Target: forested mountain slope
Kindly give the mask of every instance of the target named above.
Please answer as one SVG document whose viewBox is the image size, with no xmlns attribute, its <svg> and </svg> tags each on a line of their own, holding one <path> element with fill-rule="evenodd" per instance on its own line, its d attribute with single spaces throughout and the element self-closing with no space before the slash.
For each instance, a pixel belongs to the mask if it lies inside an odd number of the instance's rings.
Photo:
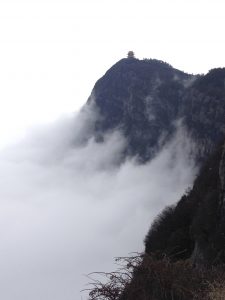
<svg viewBox="0 0 225 300">
<path fill-rule="evenodd" d="M 101 141 L 103 134 L 116 128 L 121 129 L 128 141 L 126 152 L 127 155 L 137 155 L 141 161 L 147 161 L 158 151 L 161 146 L 165 144 L 177 128 L 177 122 L 186 128 L 190 135 L 196 143 L 195 149 L 197 158 L 202 160 L 207 157 L 221 140 L 225 132 L 224 118 L 225 114 L 225 69 L 214 69 L 205 75 L 190 75 L 176 69 L 164 62 L 152 59 L 139 60 L 135 58 L 127 58 L 121 60 L 111 67 L 102 78 L 97 81 L 89 99 L 87 105 L 94 104 L 99 112 L 99 116 L 95 123 L 95 133 L 97 138 Z"/>
<path fill-rule="evenodd" d="M 128 263 L 125 267 L 126 281 L 121 280 L 121 273 L 113 273 L 108 285 L 96 285 L 89 299 L 153 300 L 225 299 L 224 277 L 225 271 L 225 134 L 225 68 L 218 68 L 210 71 L 205 75 L 193 75 L 184 73 L 161 61 L 150 59 L 141 60 L 131 57 L 119 61 L 96 83 L 87 104 L 95 106 L 98 112 L 98 117 L 94 124 L 94 136 L 100 142 L 104 140 L 104 134 L 119 129 L 127 139 L 127 145 L 124 153 L 125 157 L 136 156 L 142 164 L 150 161 L 173 136 L 180 127 L 193 144 L 192 154 L 195 160 L 196 165 L 201 166 L 199 173 L 194 182 L 193 188 L 186 192 L 178 202 L 164 210 L 156 219 L 151 226 L 145 240 L 145 253 L 134 262 L 128 259 Z"/>
</svg>

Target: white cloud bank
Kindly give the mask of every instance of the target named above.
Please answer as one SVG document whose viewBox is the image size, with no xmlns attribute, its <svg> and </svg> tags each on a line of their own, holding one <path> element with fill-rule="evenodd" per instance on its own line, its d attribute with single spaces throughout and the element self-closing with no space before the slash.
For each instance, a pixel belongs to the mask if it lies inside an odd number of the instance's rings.
<svg viewBox="0 0 225 300">
<path fill-rule="evenodd" d="M 154 217 L 167 205 L 176 202 L 184 191 L 192 182 L 195 171 L 193 163 L 189 157 L 189 143 L 183 134 L 178 133 L 172 142 L 165 147 L 154 160 L 145 165 L 138 165 L 135 160 L 128 160 L 120 166 L 116 166 L 126 142 L 119 132 L 114 132 L 106 138 L 104 143 L 97 143 L 92 139 L 80 145 L 82 134 L 90 132 L 94 114 L 86 111 L 74 118 L 60 121 L 51 126 L 34 131 L 23 141 L 2 152 L 0 156 L 0 274 L 0 299 L 9 300 L 71 300 L 85 298 L 79 291 L 85 287 L 87 279 L 84 275 L 93 271 L 114 270 L 113 257 L 126 255 L 130 252 L 143 250 L 143 239 Z"/>
</svg>

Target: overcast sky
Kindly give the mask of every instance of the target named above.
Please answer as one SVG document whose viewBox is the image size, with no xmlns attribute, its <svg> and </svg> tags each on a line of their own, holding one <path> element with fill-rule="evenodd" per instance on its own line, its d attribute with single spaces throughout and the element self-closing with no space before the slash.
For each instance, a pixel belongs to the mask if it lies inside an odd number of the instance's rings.
<svg viewBox="0 0 225 300">
<path fill-rule="evenodd" d="M 55 119 L 61 114 L 66 114 L 78 109 L 84 104 L 96 80 L 103 75 L 108 68 L 120 59 L 126 56 L 128 50 L 133 50 L 138 58 L 155 58 L 169 62 L 175 67 L 190 73 L 203 73 L 214 67 L 225 66 L 225 37 L 224 33 L 225 23 L 225 5 L 223 0 L 206 1 L 200 0 L 142 0 L 136 1 L 98 0 L 0 0 L 0 106 L 0 145 L 8 142 L 17 136 L 21 136 L 26 128 L 33 124 L 47 122 Z"/>
<path fill-rule="evenodd" d="M 28 129 L 28 137 L 0 152 L 0 229 L 1 233 L 0 252 L 0 300 L 65 300 L 80 299 L 79 291 L 87 281 L 83 275 L 93 271 L 113 269 L 113 257 L 123 255 L 136 250 L 143 250 L 143 239 L 152 220 L 165 205 L 176 202 L 193 180 L 196 170 L 188 154 L 190 150 L 184 132 L 177 135 L 172 143 L 166 146 L 152 162 L 141 166 L 134 160 L 127 161 L 120 167 L 113 165 L 119 159 L 126 141 L 119 133 L 114 133 L 102 144 L 97 144 L 92 140 L 82 147 L 73 145 L 86 131 L 93 127 L 93 121 L 96 115 L 92 112 L 73 115 L 86 101 L 96 81 L 118 60 L 125 57 L 129 50 L 133 50 L 138 58 L 155 58 L 166 61 L 175 67 L 190 73 L 203 73 L 214 67 L 225 66 L 225 36 L 223 32 L 225 25 L 225 12 L 223 1 L 145 0 L 132 1 L 120 0 L 73 0 L 0 0 L 0 148 L 22 137 Z"/>
</svg>

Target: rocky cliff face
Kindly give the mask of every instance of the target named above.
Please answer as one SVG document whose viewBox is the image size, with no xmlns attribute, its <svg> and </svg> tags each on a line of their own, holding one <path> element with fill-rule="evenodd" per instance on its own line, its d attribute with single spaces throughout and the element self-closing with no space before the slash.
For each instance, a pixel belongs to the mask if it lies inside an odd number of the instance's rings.
<svg viewBox="0 0 225 300">
<path fill-rule="evenodd" d="M 196 153 L 199 160 L 203 159 L 215 149 L 215 145 L 221 140 L 225 132 L 224 118 L 225 112 L 225 69 L 214 69 L 204 76 L 194 75 L 187 74 L 175 69 L 166 63 L 156 60 L 140 60 L 133 58 L 127 58 L 118 62 L 111 68 L 106 73 L 102 78 L 97 81 L 88 102 L 96 105 L 100 115 L 95 124 L 95 133 L 97 138 L 101 139 L 103 134 L 120 127 L 129 142 L 126 151 L 126 155 L 137 155 L 141 161 L 145 161 L 151 158 L 158 149 L 168 141 L 176 129 L 176 120 L 181 120 L 183 125 L 188 131 L 191 137 L 197 142 Z"/>
</svg>

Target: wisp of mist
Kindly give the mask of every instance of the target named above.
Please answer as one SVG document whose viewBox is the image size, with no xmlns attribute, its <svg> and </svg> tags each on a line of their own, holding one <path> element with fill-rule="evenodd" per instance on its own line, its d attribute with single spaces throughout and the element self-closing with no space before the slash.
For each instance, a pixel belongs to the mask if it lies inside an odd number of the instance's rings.
<svg viewBox="0 0 225 300">
<path fill-rule="evenodd" d="M 95 271 L 111 271 L 115 269 L 114 256 L 127 256 L 130 252 L 143 251 L 143 240 L 153 219 L 165 206 L 176 202 L 192 183 L 196 170 L 189 154 L 189 142 L 182 130 L 178 130 L 172 141 L 165 146 L 151 162 L 141 165 L 135 158 L 128 159 L 121 163 L 121 156 L 127 141 L 119 131 L 112 132 L 104 137 L 104 142 L 98 144 L 92 136 L 92 128 L 96 115 L 93 109 L 86 109 L 74 116 L 31 131 L 23 140 L 1 151 L 0 156 L 0 229 L 1 233 L 0 250 L 0 299 L 9 300 L 69 300 L 86 299 L 86 295 L 79 292 L 89 283 L 85 274 Z"/>
</svg>

